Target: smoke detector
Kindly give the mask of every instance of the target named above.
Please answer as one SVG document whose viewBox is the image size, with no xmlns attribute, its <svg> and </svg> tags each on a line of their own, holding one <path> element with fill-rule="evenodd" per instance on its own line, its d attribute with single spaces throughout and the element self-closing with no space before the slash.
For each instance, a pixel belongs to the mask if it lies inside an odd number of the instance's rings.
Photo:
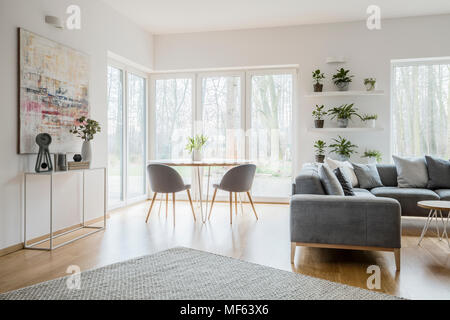
<svg viewBox="0 0 450 320">
<path fill-rule="evenodd" d="M 45 18 L 45 23 L 46 23 L 58 29 L 63 29 L 63 24 L 60 18 L 59 18 L 55 16 L 46 15 Z"/>
</svg>

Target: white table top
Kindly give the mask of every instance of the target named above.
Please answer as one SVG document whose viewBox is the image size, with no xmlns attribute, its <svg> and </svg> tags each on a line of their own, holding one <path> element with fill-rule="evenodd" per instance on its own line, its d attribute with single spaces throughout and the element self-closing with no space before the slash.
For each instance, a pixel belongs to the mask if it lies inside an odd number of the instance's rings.
<svg viewBox="0 0 450 320">
<path fill-rule="evenodd" d="M 163 159 L 161 160 L 152 160 L 147 163 L 150 164 L 163 164 L 169 166 L 193 166 L 195 167 L 202 166 L 206 167 L 211 166 L 223 167 L 230 166 L 236 166 L 244 164 L 250 164 L 254 162 L 250 160 L 238 159 L 205 159 L 201 161 L 195 161 L 187 159 Z"/>
<path fill-rule="evenodd" d="M 445 210 L 450 210 L 450 201 L 432 200 L 428 201 L 421 201 L 416 204 L 420 207 L 428 209 Z"/>
</svg>

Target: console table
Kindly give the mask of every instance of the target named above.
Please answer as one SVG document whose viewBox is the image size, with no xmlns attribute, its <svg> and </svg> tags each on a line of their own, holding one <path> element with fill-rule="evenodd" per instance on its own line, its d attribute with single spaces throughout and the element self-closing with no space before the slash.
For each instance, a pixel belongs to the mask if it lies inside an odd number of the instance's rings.
<svg viewBox="0 0 450 320">
<path fill-rule="evenodd" d="M 46 172 L 41 173 L 31 172 L 25 172 L 24 175 L 24 247 L 26 249 L 50 251 L 103 230 L 106 228 L 106 214 L 107 198 L 106 189 L 107 169 L 103 167 L 104 168 L 98 168 L 66 171 Z M 53 179 L 55 175 L 60 175 L 78 173 L 82 173 L 82 221 L 80 226 L 65 232 L 60 233 L 56 235 L 54 234 L 53 225 L 53 194 L 54 184 Z M 49 213 L 50 217 L 50 223 L 49 227 L 50 229 L 49 236 L 45 239 L 36 242 L 30 245 L 27 245 L 27 207 L 26 205 L 27 201 L 27 176 L 49 176 L 50 192 L 49 196 L 50 202 L 50 209 Z M 104 176 L 103 182 L 104 198 L 103 226 L 99 227 L 93 226 L 89 226 L 85 224 L 85 175 L 86 171 L 93 171 L 96 170 L 103 170 Z M 53 244 L 54 239 L 82 229 L 92 229 L 92 231 L 76 237 L 72 239 L 56 245 Z M 40 248 L 35 246 L 48 241 L 50 242 L 48 248 Z"/>
</svg>

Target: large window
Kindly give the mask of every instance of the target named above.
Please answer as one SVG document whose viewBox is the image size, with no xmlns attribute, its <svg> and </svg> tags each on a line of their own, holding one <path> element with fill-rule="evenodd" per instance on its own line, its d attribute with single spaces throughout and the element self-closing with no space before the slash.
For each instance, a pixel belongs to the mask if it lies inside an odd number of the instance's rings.
<svg viewBox="0 0 450 320">
<path fill-rule="evenodd" d="M 146 198 L 146 131 L 147 81 L 145 75 L 141 75 L 137 72 L 127 70 L 125 66 L 110 64 L 108 68 L 107 90 L 108 94 L 108 198 L 108 206 L 113 208 Z"/>
<path fill-rule="evenodd" d="M 277 201 L 284 201 L 289 197 L 291 189 L 293 152 L 292 145 L 293 88 L 295 75 L 295 70 L 260 70 L 258 71 L 235 71 L 190 74 L 186 75 L 176 74 L 155 75 L 152 80 L 154 117 L 153 124 L 154 142 L 152 159 L 189 159 L 190 157 L 185 148 L 188 135 L 203 134 L 208 137 L 208 142 L 203 151 L 203 159 L 252 159 L 258 167 L 252 192 L 256 200 Z M 228 168 L 214 168 L 212 172 L 213 181 L 218 181 Z M 191 175 L 191 168 L 177 168 L 187 180 Z"/>
<path fill-rule="evenodd" d="M 292 162 L 292 117 L 293 95 L 293 78 L 291 74 L 263 74 L 251 76 L 251 126 L 250 151 L 250 159 L 255 160 L 257 165 L 257 170 L 256 177 L 253 188 L 253 192 L 256 196 L 268 198 L 276 198 L 285 197 L 291 193 Z"/>
<path fill-rule="evenodd" d="M 392 102 L 393 154 L 401 156 L 422 156 L 426 154 L 438 156 L 448 159 L 450 155 L 449 139 L 450 135 L 450 97 L 449 93 L 450 83 L 450 60 L 448 61 L 429 61 L 401 62 L 393 64 Z"/>
</svg>

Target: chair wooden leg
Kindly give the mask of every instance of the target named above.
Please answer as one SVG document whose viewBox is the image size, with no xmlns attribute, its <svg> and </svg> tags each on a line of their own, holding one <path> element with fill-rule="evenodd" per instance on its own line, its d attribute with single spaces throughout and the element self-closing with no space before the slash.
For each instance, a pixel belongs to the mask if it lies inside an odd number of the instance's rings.
<svg viewBox="0 0 450 320">
<path fill-rule="evenodd" d="M 237 195 L 237 191 L 235 194 L 235 213 L 236 217 L 238 213 L 238 208 Z"/>
<path fill-rule="evenodd" d="M 176 200 L 175 197 L 175 193 L 172 194 L 173 206 L 173 223 L 175 227 L 175 204 Z"/>
<path fill-rule="evenodd" d="M 190 191 L 189 189 L 185 190 L 187 191 L 188 197 L 190 204 L 194 220 L 195 222 L 196 220 L 196 218 L 194 209 L 191 197 Z"/>
<path fill-rule="evenodd" d="M 158 214 L 160 217 L 161 211 L 163 200 L 163 196 L 164 196 L 162 193 L 159 201 L 160 202 L 159 205 Z"/>
<path fill-rule="evenodd" d="M 399 271 L 400 271 L 401 263 L 401 249 L 394 249 L 395 260 L 396 266 L 396 270 Z"/>
<path fill-rule="evenodd" d="M 295 242 L 291 242 L 291 264 L 294 264 L 296 249 L 296 244 Z"/>
<path fill-rule="evenodd" d="M 168 216 L 168 198 L 169 196 L 167 192 L 166 197 L 166 220 Z"/>
<path fill-rule="evenodd" d="M 215 189 L 212 199 L 210 210 L 208 218 L 208 221 L 211 217 L 212 211 L 214 203 L 218 189 Z"/>
<path fill-rule="evenodd" d="M 247 192 L 248 197 L 250 202 L 253 209 L 253 211 L 257 220 L 258 220 L 258 216 L 256 212 L 254 204 L 250 194 L 250 192 Z"/>
<path fill-rule="evenodd" d="M 232 201 L 232 192 L 230 192 L 229 195 L 230 212 L 230 224 L 232 224 L 232 210 L 233 206 Z"/>
<path fill-rule="evenodd" d="M 148 213 L 146 219 L 146 223 L 147 223 L 151 213 L 151 211 L 153 207 L 155 200 L 157 196 L 157 193 L 155 192 L 153 197 L 152 200 Z"/>
</svg>

